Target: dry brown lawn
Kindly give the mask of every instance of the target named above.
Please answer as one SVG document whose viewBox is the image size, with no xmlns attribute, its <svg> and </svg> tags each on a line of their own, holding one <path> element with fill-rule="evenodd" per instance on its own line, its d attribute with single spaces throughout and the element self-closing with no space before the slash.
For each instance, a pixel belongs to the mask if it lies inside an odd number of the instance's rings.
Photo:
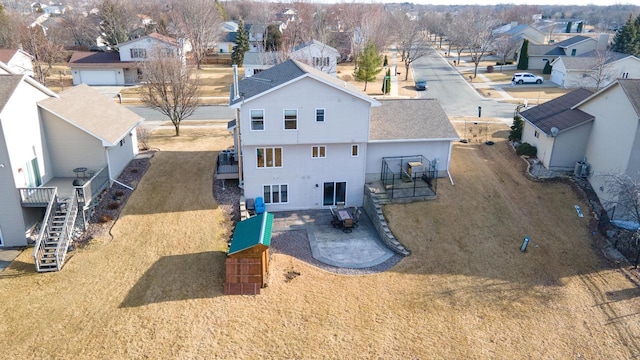
<svg viewBox="0 0 640 360">
<path fill-rule="evenodd" d="M 269 285 L 259 296 L 222 296 L 225 242 L 230 230 L 229 220 L 212 198 L 212 171 L 215 152 L 232 144 L 226 131 L 184 129 L 179 138 L 170 129 L 155 132 L 150 144 L 161 149 L 106 239 L 95 239 L 91 246 L 76 251 L 60 273 L 35 274 L 29 250 L 24 252 L 0 276 L 0 344 L 7 359 L 46 358 L 92 359 L 210 359 L 303 358 L 370 359 L 628 359 L 638 356 L 640 292 L 627 276 L 627 269 L 609 268 L 594 245 L 587 218 L 577 218 L 573 205 L 588 206 L 566 182 L 535 183 L 523 178 L 521 160 L 508 150 L 505 130 L 491 130 L 496 146 L 454 144 L 452 162 L 453 186 L 445 179 L 438 180 L 438 200 L 404 205 L 389 205 L 384 209 L 392 230 L 413 253 L 387 272 L 368 276 L 342 276 L 324 272 L 286 255 L 272 254 Z M 518 251 L 524 234 L 532 237 L 527 253 Z M 285 281 L 288 270 L 302 274 L 291 281 Z"/>
</svg>

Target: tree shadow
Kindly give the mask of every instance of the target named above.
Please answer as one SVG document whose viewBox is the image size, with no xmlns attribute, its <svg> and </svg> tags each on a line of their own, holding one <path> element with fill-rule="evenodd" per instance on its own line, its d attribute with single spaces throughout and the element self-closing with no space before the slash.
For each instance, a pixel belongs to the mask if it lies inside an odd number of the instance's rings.
<svg viewBox="0 0 640 360">
<path fill-rule="evenodd" d="M 119 308 L 136 307 L 156 303 L 215 297 L 223 295 L 224 270 L 226 253 L 221 251 L 199 253 L 167 256 L 162 257 L 152 265 L 131 289 L 120 305 Z"/>
</svg>

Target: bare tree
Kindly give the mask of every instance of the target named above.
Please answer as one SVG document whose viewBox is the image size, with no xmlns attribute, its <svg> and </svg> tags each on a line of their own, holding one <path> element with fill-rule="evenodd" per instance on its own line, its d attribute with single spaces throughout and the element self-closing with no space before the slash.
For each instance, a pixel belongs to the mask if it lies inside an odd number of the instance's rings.
<svg viewBox="0 0 640 360">
<path fill-rule="evenodd" d="M 500 36 L 495 40 L 493 45 L 496 54 L 501 60 L 500 70 L 502 73 L 502 66 L 506 63 L 506 59 L 512 56 L 519 47 L 519 43 L 513 39 L 513 37 L 505 34 Z"/>
<path fill-rule="evenodd" d="M 143 74 L 143 83 L 141 97 L 142 102 L 150 107 L 159 111 L 170 119 L 175 128 L 176 136 L 180 135 L 179 131 L 181 121 L 192 115 L 198 105 L 198 98 L 199 80 L 193 69 L 185 64 L 179 56 L 167 56 L 165 49 L 157 48 L 152 51 L 149 58 L 140 64 Z"/>
<path fill-rule="evenodd" d="M 0 48 L 6 48 L 13 49 L 17 48 L 20 40 L 19 37 L 19 30 L 21 23 L 19 19 L 19 15 L 14 11 L 5 9 L 4 6 L 0 5 Z"/>
<path fill-rule="evenodd" d="M 401 59 L 405 67 L 405 82 L 408 78 L 408 74 L 411 64 L 416 60 L 432 52 L 432 48 L 426 34 L 419 21 L 411 20 L 406 14 L 399 12 L 394 13 L 396 36 L 396 43 L 401 55 Z"/>
<path fill-rule="evenodd" d="M 464 14 L 459 14 L 458 18 L 464 18 L 464 29 L 463 33 L 466 39 L 466 43 L 471 55 L 471 59 L 474 64 L 474 79 L 477 75 L 477 70 L 482 57 L 487 53 L 491 46 L 496 34 L 493 30 L 499 23 L 492 13 L 487 9 L 472 9 L 465 10 Z"/>
<path fill-rule="evenodd" d="M 601 184 L 600 189 L 604 190 L 604 196 L 601 197 L 601 201 L 611 219 L 616 218 L 627 222 L 630 224 L 640 224 L 640 176 L 633 177 L 626 174 L 613 173 L 611 174 L 601 175 Z M 633 232 L 629 241 L 629 245 L 634 247 L 636 256 L 635 263 L 637 269 L 640 259 L 640 229 Z M 617 239 L 614 245 L 617 246 Z"/>
<path fill-rule="evenodd" d="M 609 84 L 616 78 L 617 74 L 614 69 L 610 64 L 614 55 L 610 50 L 600 49 L 595 51 L 591 61 L 590 69 L 586 72 L 581 85 L 585 87 L 591 87 L 595 88 L 595 91 L 599 91 L 603 87 Z"/>
<path fill-rule="evenodd" d="M 191 0 L 187 1 L 177 1 L 174 8 L 177 15 L 176 19 L 179 25 L 180 36 L 187 39 L 191 45 L 193 58 L 199 70 L 206 55 L 207 50 L 214 47 L 220 39 L 222 32 L 222 18 L 218 12 L 218 8 L 209 0 Z"/>
<path fill-rule="evenodd" d="M 62 45 L 54 42 L 46 37 L 41 27 L 37 25 L 33 27 L 23 26 L 20 32 L 21 43 L 25 51 L 32 55 L 34 59 L 34 78 L 45 86 L 47 78 L 54 63 L 61 61 L 64 57 L 64 50 Z"/>
<path fill-rule="evenodd" d="M 72 9 L 65 12 L 61 17 L 60 26 L 72 40 L 75 47 L 89 49 L 96 45 L 96 40 L 99 35 L 98 26 L 92 19 L 92 18 L 78 11 Z"/>
</svg>

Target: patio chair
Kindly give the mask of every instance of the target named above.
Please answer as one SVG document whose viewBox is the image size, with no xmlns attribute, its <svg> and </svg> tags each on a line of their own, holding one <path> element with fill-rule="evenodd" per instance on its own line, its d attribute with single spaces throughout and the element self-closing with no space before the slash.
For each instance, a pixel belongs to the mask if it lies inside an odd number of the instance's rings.
<svg viewBox="0 0 640 360">
<path fill-rule="evenodd" d="M 353 224 L 353 220 L 351 219 L 347 219 L 343 221 L 343 232 L 347 233 L 351 233 L 352 231 Z"/>
<path fill-rule="evenodd" d="M 266 210 L 266 205 L 265 205 L 263 197 L 257 197 L 255 200 L 255 213 L 258 214 L 264 213 Z"/>
<path fill-rule="evenodd" d="M 246 208 L 247 212 L 251 215 L 255 215 L 255 201 L 253 198 L 250 198 L 246 199 Z"/>
<path fill-rule="evenodd" d="M 351 213 L 353 220 L 353 227 L 358 227 L 358 222 L 360 218 L 362 213 L 361 210 L 356 207 L 353 207 L 352 209 L 352 213 Z"/>
<path fill-rule="evenodd" d="M 331 223 L 334 228 L 337 228 L 341 226 L 342 224 L 342 222 L 338 219 L 337 210 L 335 207 L 330 207 L 330 212 L 332 216 L 332 218 Z"/>
</svg>

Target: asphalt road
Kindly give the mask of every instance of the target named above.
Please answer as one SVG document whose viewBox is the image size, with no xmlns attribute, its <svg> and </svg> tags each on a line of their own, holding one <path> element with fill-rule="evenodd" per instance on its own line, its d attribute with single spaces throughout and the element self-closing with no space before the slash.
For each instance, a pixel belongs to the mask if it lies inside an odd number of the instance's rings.
<svg viewBox="0 0 640 360">
<path fill-rule="evenodd" d="M 235 109 L 231 109 L 225 105 L 204 105 L 198 107 L 192 115 L 184 120 L 220 120 L 227 121 L 235 119 Z M 127 106 L 128 109 L 145 118 L 145 122 L 151 122 L 168 121 L 169 119 L 164 115 L 158 111 L 144 106 Z"/>
<path fill-rule="evenodd" d="M 469 116 L 478 117 L 478 107 L 482 107 L 481 118 L 497 118 L 511 125 L 516 104 L 502 103 L 492 99 L 482 98 L 472 86 L 441 56 L 435 52 L 415 61 L 412 65 L 415 79 L 426 79 L 429 87 L 427 91 L 419 92 L 421 98 L 434 98 L 439 100 L 448 117 Z"/>
</svg>

